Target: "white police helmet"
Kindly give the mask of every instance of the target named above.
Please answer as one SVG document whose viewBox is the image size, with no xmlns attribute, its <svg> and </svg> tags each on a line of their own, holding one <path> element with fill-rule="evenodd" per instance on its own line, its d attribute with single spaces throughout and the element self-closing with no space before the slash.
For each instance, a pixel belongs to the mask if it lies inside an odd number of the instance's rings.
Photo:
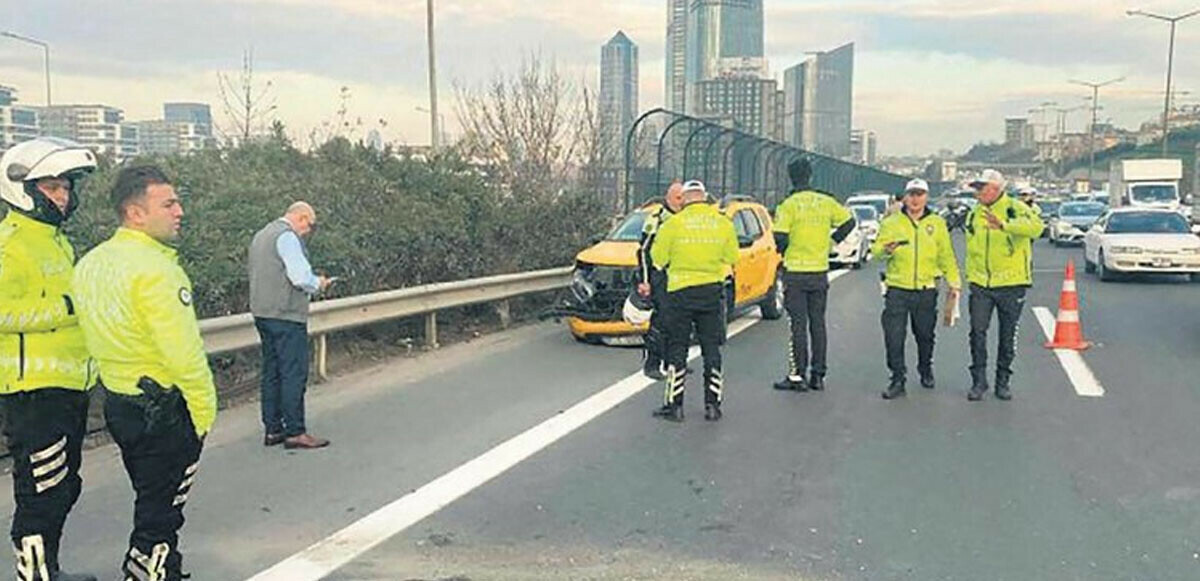
<svg viewBox="0 0 1200 581">
<path fill-rule="evenodd" d="M 95 169 L 96 157 L 92 151 L 73 141 L 52 137 L 41 137 L 15 145 L 6 151 L 0 159 L 0 197 L 15 210 L 40 221 L 56 225 L 68 218 L 78 204 L 75 188 L 77 181 Z M 37 188 L 36 181 L 46 178 L 65 178 L 71 182 L 70 202 L 65 211 L 61 210 Z"/>
<path fill-rule="evenodd" d="M 653 305 L 649 298 L 643 297 L 634 290 L 627 298 L 624 304 L 622 312 L 624 320 L 631 325 L 638 326 L 648 323 L 653 313 Z"/>
</svg>

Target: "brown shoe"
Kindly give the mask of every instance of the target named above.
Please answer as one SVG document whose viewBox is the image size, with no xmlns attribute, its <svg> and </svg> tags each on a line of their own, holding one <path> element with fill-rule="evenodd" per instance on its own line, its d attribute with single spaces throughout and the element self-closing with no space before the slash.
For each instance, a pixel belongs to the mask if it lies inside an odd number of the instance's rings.
<svg viewBox="0 0 1200 581">
<path fill-rule="evenodd" d="M 284 443 L 287 435 L 280 433 L 275 434 L 269 433 L 264 435 L 264 446 L 270 447 L 278 445 Z"/>
<path fill-rule="evenodd" d="M 286 438 L 284 442 L 285 449 L 316 449 L 325 447 L 329 445 L 330 441 L 326 439 L 317 438 L 306 433 Z"/>
</svg>

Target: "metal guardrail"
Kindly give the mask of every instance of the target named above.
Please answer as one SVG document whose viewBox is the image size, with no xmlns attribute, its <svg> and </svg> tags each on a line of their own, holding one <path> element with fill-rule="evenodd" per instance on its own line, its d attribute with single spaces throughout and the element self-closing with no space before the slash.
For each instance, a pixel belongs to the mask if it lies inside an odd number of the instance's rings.
<svg viewBox="0 0 1200 581">
<path fill-rule="evenodd" d="M 316 360 L 318 376 L 326 378 L 327 334 L 334 332 L 390 320 L 421 315 L 425 315 L 425 344 L 430 347 L 437 347 L 437 312 L 446 309 L 499 301 L 498 311 L 504 326 L 509 322 L 508 299 L 534 293 L 561 289 L 569 284 L 572 267 L 562 267 L 553 269 L 431 284 L 421 286 L 315 302 L 311 305 L 308 324 L 309 335 L 316 337 Z M 219 354 L 257 346 L 260 342 L 251 313 L 243 313 L 199 321 L 206 350 L 210 354 Z"/>
</svg>

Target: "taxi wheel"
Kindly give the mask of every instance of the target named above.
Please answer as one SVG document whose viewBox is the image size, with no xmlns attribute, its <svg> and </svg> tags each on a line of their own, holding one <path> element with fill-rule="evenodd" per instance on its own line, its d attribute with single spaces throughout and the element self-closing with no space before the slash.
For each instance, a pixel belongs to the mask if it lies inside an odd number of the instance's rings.
<svg viewBox="0 0 1200 581">
<path fill-rule="evenodd" d="M 768 320 L 775 320 L 779 319 L 783 316 L 784 308 L 784 286 L 782 276 L 777 274 L 775 281 L 767 295 L 760 305 L 760 309 L 763 319 Z"/>
</svg>

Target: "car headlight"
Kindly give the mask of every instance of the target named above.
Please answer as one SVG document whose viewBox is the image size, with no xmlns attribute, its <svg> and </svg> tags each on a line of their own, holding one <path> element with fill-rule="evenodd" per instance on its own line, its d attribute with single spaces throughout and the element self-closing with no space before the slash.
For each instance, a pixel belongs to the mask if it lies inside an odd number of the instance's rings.
<svg viewBox="0 0 1200 581">
<path fill-rule="evenodd" d="M 1143 253 L 1143 249 L 1139 247 L 1131 246 L 1114 246 L 1109 249 L 1111 253 L 1118 254 L 1139 254 Z"/>
<path fill-rule="evenodd" d="M 1181 254 L 1190 255 L 1200 255 L 1200 247 L 1194 247 L 1192 248 L 1184 248 L 1181 250 Z"/>
<path fill-rule="evenodd" d="M 595 294 L 596 290 L 594 283 L 591 280 L 593 272 L 590 269 L 576 268 L 572 275 L 572 280 L 571 289 L 577 301 L 584 303 L 590 301 Z"/>
</svg>

